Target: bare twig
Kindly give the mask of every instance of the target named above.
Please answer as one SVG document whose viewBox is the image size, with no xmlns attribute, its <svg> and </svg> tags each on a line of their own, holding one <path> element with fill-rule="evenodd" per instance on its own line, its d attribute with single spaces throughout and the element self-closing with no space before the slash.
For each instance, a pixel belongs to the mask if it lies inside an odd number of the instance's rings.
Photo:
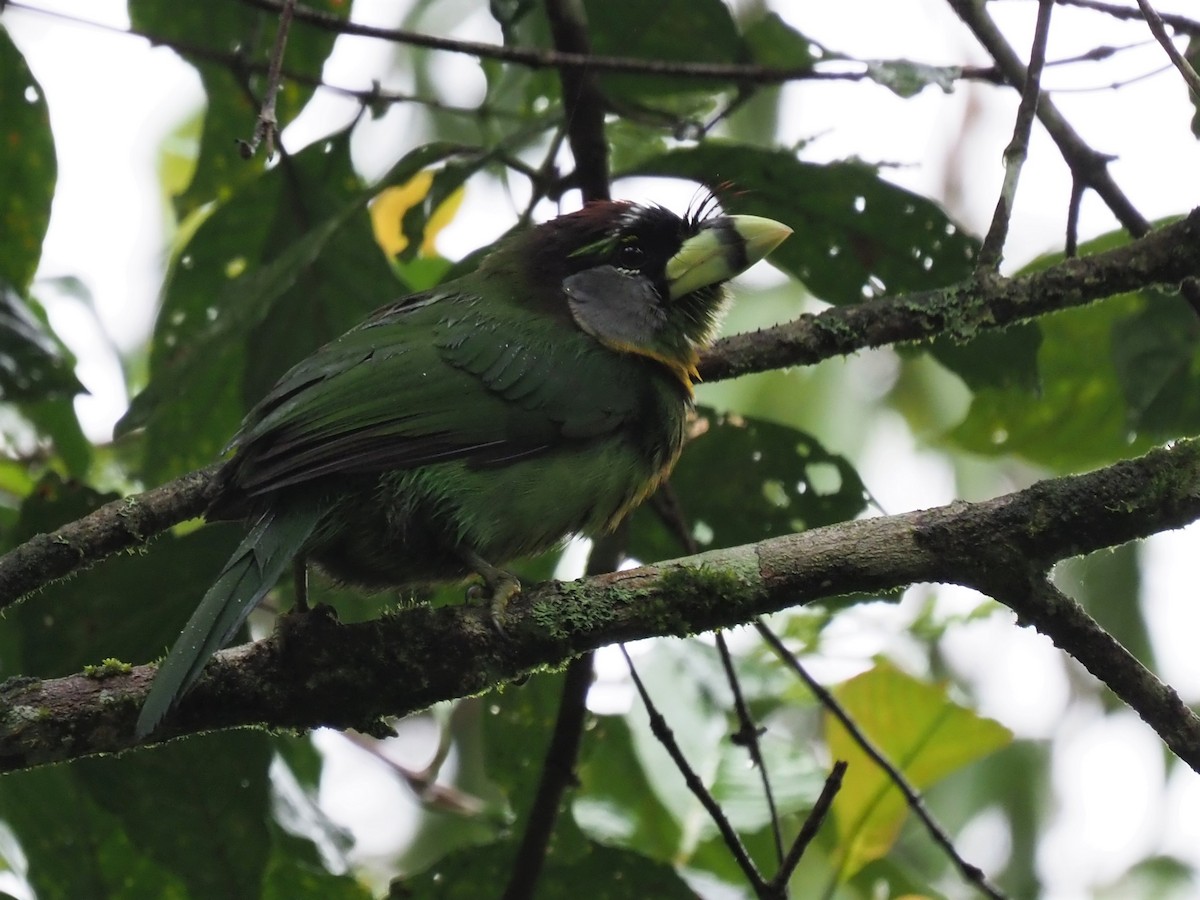
<svg viewBox="0 0 1200 900">
<path fill-rule="evenodd" d="M 1149 232 L 1150 225 L 1115 182 L 1108 170 L 1109 157 L 1091 148 L 1070 125 L 1043 90 L 1038 103 L 1037 116 L 1055 142 L 1075 177 L 1095 191 L 1109 207 L 1123 227 L 1136 238 Z M 1007 81 L 1019 90 L 1023 89 L 1027 75 L 1025 66 L 988 13 L 985 4 L 979 0 L 947 0 L 948 4 L 968 27 L 996 62 Z"/>
<path fill-rule="evenodd" d="M 567 136 L 575 162 L 575 179 L 585 199 L 590 201 L 609 199 L 608 144 L 604 130 L 605 101 L 594 72 L 585 67 L 559 67 Z M 545 7 L 555 46 L 560 51 L 583 57 L 592 55 L 586 22 L 580 18 L 583 5 L 561 0 L 546 0 Z"/>
<path fill-rule="evenodd" d="M 652 733 L 667 752 L 693 794 L 705 809 L 720 832 L 725 843 L 745 876 L 759 897 L 773 897 L 777 895 L 760 873 L 724 812 L 687 761 L 673 736 L 671 729 L 649 696 L 626 649 L 622 646 L 622 652 L 625 657 L 633 682 L 647 712 Z"/>
<path fill-rule="evenodd" d="M 759 621 L 754 624 L 764 639 L 781 660 L 791 668 L 820 702 L 841 724 L 852 739 L 875 764 L 884 772 L 905 798 L 908 805 L 922 822 L 933 839 L 945 852 L 965 879 L 994 900 L 1003 900 L 1004 895 L 988 881 L 982 870 L 963 859 L 950 838 L 932 816 L 918 792 L 905 777 L 862 732 L 854 721 L 831 693 L 812 677 L 798 659 L 766 625 Z"/>
<path fill-rule="evenodd" d="M 1153 35 L 1163 48 L 1171 61 L 1183 78 L 1191 93 L 1194 101 L 1200 102 L 1200 76 L 1176 47 L 1167 33 L 1163 18 L 1151 5 L 1148 0 L 1136 0 Z"/>
<path fill-rule="evenodd" d="M 1104 13 L 1114 18 L 1125 20 L 1137 20 L 1143 18 L 1142 12 L 1128 6 L 1096 0 L 1056 0 L 1060 5 L 1084 8 Z M 1180 15 L 1167 14 L 1161 16 L 1162 20 L 1178 32 L 1196 37 L 1200 35 L 1200 21 Z"/>
<path fill-rule="evenodd" d="M 1078 248 L 1078 228 L 1081 204 L 1085 189 L 1085 185 L 1078 178 L 1072 177 L 1072 185 L 1068 204 L 1066 224 L 1066 234 L 1064 246 L 1064 255 L 1068 258 L 1073 258 L 1077 256 Z"/>
<path fill-rule="evenodd" d="M 276 139 L 279 132 L 279 125 L 276 110 L 276 100 L 281 83 L 281 71 L 288 33 L 295 9 L 296 0 L 283 0 L 279 15 L 278 27 L 269 62 L 266 87 L 252 140 L 241 142 L 241 150 L 243 157 L 249 159 L 255 154 L 260 143 L 265 143 L 267 160 L 273 159 Z"/>
<path fill-rule="evenodd" d="M 1041 91 L 1040 84 L 1054 0 L 1040 0 L 1029 63 L 1014 126 L 1012 138 L 1004 154 L 1005 175 L 990 227 L 982 244 L 976 264 L 976 272 L 996 272 L 999 267 L 1015 201 L 1020 172 L 1027 156 L 1030 135 Z"/>
<path fill-rule="evenodd" d="M 822 790 L 776 874 L 770 882 L 780 890 L 786 886 L 812 840 L 817 834 L 832 805 L 833 801 L 841 787 L 843 778 L 847 768 L 847 763 L 843 761 L 835 762 Z"/>
<path fill-rule="evenodd" d="M 589 652 L 573 660 L 567 667 L 558 713 L 542 766 L 541 777 L 526 820 L 525 829 L 512 864 L 508 883 L 502 896 L 503 900 L 526 900 L 533 895 L 545 861 L 565 790 L 576 781 L 575 768 L 587 713 L 586 698 L 593 679 L 593 654 Z"/>
<path fill-rule="evenodd" d="M 722 632 L 718 631 L 715 636 L 720 658 L 733 695 L 734 707 L 740 728 L 731 738 L 734 744 L 745 747 L 753 764 L 759 773 L 770 818 L 777 859 L 782 866 L 784 862 L 783 840 L 780 820 L 760 742 L 763 731 L 754 721 L 744 698 L 728 644 Z"/>
<path fill-rule="evenodd" d="M 737 745 L 745 747 L 752 762 L 758 771 L 770 817 L 777 859 L 782 866 L 784 858 L 781 824 L 760 742 L 762 731 L 755 723 L 744 698 L 728 642 L 721 631 L 715 633 L 717 650 L 733 696 L 735 712 L 739 723 L 738 731 L 730 738 Z M 653 507 L 663 523 L 674 535 L 689 556 L 699 552 L 699 546 L 690 528 L 677 494 L 668 479 L 652 497 Z"/>
</svg>

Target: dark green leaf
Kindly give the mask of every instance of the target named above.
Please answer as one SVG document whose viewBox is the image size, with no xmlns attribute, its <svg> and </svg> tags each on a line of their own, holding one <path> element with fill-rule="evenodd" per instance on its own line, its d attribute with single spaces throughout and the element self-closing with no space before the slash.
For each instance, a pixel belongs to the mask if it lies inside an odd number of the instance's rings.
<svg viewBox="0 0 1200 900">
<path fill-rule="evenodd" d="M 816 296 L 835 304 L 854 303 L 873 296 L 941 287 L 969 276 L 979 243 L 960 229 L 934 202 L 883 181 L 873 167 L 854 162 L 815 164 L 798 161 L 791 152 L 711 141 L 701 146 L 674 151 L 643 163 L 621 175 L 656 175 L 694 179 L 716 191 L 729 212 L 754 214 L 777 219 L 794 229 L 793 235 L 771 254 L 770 261 L 802 281 Z"/>
<path fill-rule="evenodd" d="M 181 882 L 137 849 L 120 821 L 95 802 L 74 767 L 60 766 L 10 773 L 0 783 L 0 817 L 19 839 L 21 851 L 28 863 L 28 880 L 40 900 L 188 900 L 192 895 Z"/>
<path fill-rule="evenodd" d="M 252 139 L 266 87 L 266 70 L 247 75 L 235 65 L 213 61 L 183 49 L 180 53 L 197 67 L 207 95 L 207 109 L 195 174 L 187 191 L 176 200 L 177 211 L 182 218 L 206 203 L 223 198 L 258 177 L 265 165 L 265 151 L 261 146 L 253 160 L 243 159 L 238 143 Z M 147 0 L 131 0 L 130 15 L 134 27 L 185 48 L 194 46 L 266 67 L 280 18 L 277 13 L 230 1 L 180 6 Z M 296 25 L 289 30 L 286 48 L 286 67 L 318 79 L 337 35 L 333 29 Z M 290 124 L 312 95 L 314 87 L 284 79 L 276 101 L 276 114 L 282 128 Z M 314 0 L 307 6 L 342 20 L 349 15 L 350 3 L 340 0 Z"/>
<path fill-rule="evenodd" d="M 237 529 L 231 526 L 210 526 L 179 537 L 169 534 L 160 537 L 142 554 L 115 556 L 72 578 L 46 586 L 34 600 L 7 611 L 3 635 L 10 652 L 1 655 L 5 675 L 32 674 L 45 678 L 69 674 L 110 657 L 137 663 L 157 656 L 165 651 L 236 543 Z M 24 502 L 16 529 L 9 538 L 14 545 L 36 533 L 49 531 L 66 522 L 73 521 L 113 499 L 75 482 L 62 482 L 56 475 L 47 475 Z"/>
<path fill-rule="evenodd" d="M 10 286 L 0 278 L 0 401 L 13 402 L 36 401 L 54 397 L 68 398 L 85 391 L 74 375 L 72 357 L 53 334 L 44 319 Z"/>
<path fill-rule="evenodd" d="M 267 822 L 268 767 L 271 756 L 269 736 L 257 732 L 229 732 L 195 737 L 121 758 L 84 759 L 73 763 L 71 769 L 90 796 L 120 824 L 118 829 L 146 856 L 187 884 L 191 897 L 260 898 L 269 849 Z"/>
<path fill-rule="evenodd" d="M 40 86 L 6 32 L 0 28 L 0 109 L 4 110 L 0 139 L 0 236 L 0 286 L 13 285 L 19 293 L 27 290 L 38 265 L 43 240 L 49 220 L 51 203 L 56 181 L 56 158 L 47 105 Z"/>
<path fill-rule="evenodd" d="M 704 550 L 733 546 L 853 518 L 865 505 L 865 489 L 854 468 L 842 457 L 828 452 L 814 438 L 790 427 L 755 419 L 725 418 L 706 408 L 698 411 L 698 436 L 689 442 L 670 480 L 694 539 Z M 652 503 L 637 510 L 631 524 L 630 555 L 649 561 L 678 556 L 685 549 L 663 523 Z"/>
<path fill-rule="evenodd" d="M 958 342 L 944 336 L 937 337 L 927 347 L 929 354 L 960 377 L 973 392 L 988 388 L 1014 388 L 1030 393 L 1036 393 L 1041 386 L 1037 360 L 1043 335 L 1038 324 L 1030 322 L 1013 325 L 1001 330 L 983 331 L 965 342 Z M 904 353 L 917 352 L 909 348 L 905 348 Z"/>
<path fill-rule="evenodd" d="M 644 856 L 661 861 L 670 861 L 675 857 L 682 840 L 682 826 L 657 797 L 634 749 L 632 734 L 626 716 L 597 716 L 595 727 L 588 732 L 577 771 L 580 787 L 573 804 L 574 817 L 588 837 L 606 844 L 634 848 Z"/>
<path fill-rule="evenodd" d="M 745 32 L 744 39 L 752 54 L 754 61 L 763 66 L 792 69 L 811 68 L 815 58 L 813 53 L 814 43 L 787 23 L 776 12 L 768 12 L 748 27 Z"/>
<path fill-rule="evenodd" d="M 92 456 L 92 446 L 82 430 L 71 399 L 59 397 L 34 403 L 21 404 L 21 411 L 39 433 L 49 438 L 71 477 L 82 478 L 88 471 Z"/>
<path fill-rule="evenodd" d="M 1136 318 L 1147 309 L 1148 298 L 1136 293 L 1111 297 L 1091 306 L 1065 310 L 1041 318 L 1037 324 L 1042 337 L 1037 356 L 1040 391 L 1032 398 L 1021 384 L 993 385 L 978 389 L 966 419 L 946 436 L 956 447 L 987 456 L 1013 454 L 1058 471 L 1076 471 L 1100 465 L 1149 448 L 1152 436 L 1131 426 L 1160 402 L 1172 398 L 1169 388 L 1188 339 L 1165 332 L 1179 311 L 1157 310 L 1141 322 Z M 1079 249 L 1081 257 L 1128 243 L 1127 233 L 1117 230 L 1088 242 Z M 1182 425 L 1191 415 L 1187 397 L 1173 410 L 1169 403 L 1157 408 L 1172 411 L 1156 421 L 1171 423 L 1173 437 L 1188 430 Z M 1038 271 L 1061 260 L 1061 254 L 1050 254 L 1035 261 L 1022 272 Z M 1145 360 L 1145 355 L 1163 351 L 1164 359 Z M 1166 307 L 1179 301 L 1163 296 Z M 1128 412 L 1121 401 L 1123 397 L 1132 405 Z"/>
<path fill-rule="evenodd" d="M 740 61 L 743 49 L 737 27 L 727 6 L 719 0 L 662 0 L 649 4 L 641 0 L 584 0 L 593 53 L 662 61 L 730 63 Z M 717 92 L 732 89 L 734 85 L 718 81 L 625 74 L 605 74 L 600 77 L 601 90 L 616 104 L 634 109 L 651 109 L 672 115 L 696 114 L 711 109 Z"/>
<path fill-rule="evenodd" d="M 670 866 L 653 862 L 636 853 L 591 843 L 565 860 L 553 843 L 539 879 L 535 897 L 546 899 L 579 896 L 594 900 L 643 900 L 647 898 L 694 900 L 696 896 Z M 430 870 L 416 877 L 395 880 L 389 898 L 419 898 L 426 900 L 472 900 L 479 898 L 498 896 L 510 878 L 514 844 L 497 843 L 484 847 L 457 851 Z"/>
<path fill-rule="evenodd" d="M 213 459 L 236 429 L 245 412 L 291 364 L 345 330 L 398 293 L 397 284 L 373 238 L 364 205 L 374 192 L 361 186 L 350 165 L 348 132 L 305 151 L 249 186 L 202 224 L 172 266 L 155 332 L 148 388 L 136 397 L 116 430 L 120 433 L 147 426 L 145 472 L 151 480 L 160 480 Z M 383 184 L 405 181 L 417 171 L 458 151 L 459 147 L 431 143 L 405 156 L 386 177 Z"/>
<path fill-rule="evenodd" d="M 1146 290 L 1141 309 L 1113 326 L 1112 359 L 1120 389 L 1124 399 L 1130 428 L 1157 441 L 1200 432 L 1200 318 L 1182 298 Z"/>
<path fill-rule="evenodd" d="M 483 735 L 488 777 L 505 791 L 521 826 L 540 779 L 545 751 L 556 719 L 563 683 L 562 674 L 535 674 L 523 685 L 507 687 L 501 694 L 488 697 Z"/>
</svg>

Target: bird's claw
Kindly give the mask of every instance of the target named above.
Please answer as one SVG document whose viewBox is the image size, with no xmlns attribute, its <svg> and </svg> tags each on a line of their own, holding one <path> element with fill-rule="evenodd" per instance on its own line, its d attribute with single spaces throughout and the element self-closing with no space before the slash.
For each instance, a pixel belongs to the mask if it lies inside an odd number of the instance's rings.
<svg viewBox="0 0 1200 900">
<path fill-rule="evenodd" d="M 469 565 L 483 578 L 483 584 L 474 584 L 467 589 L 467 601 L 488 606 L 493 626 L 500 635 L 507 635 L 503 622 L 506 609 L 510 601 L 521 593 L 521 583 L 514 575 L 490 564 L 472 552 L 464 552 L 464 556 Z"/>
</svg>

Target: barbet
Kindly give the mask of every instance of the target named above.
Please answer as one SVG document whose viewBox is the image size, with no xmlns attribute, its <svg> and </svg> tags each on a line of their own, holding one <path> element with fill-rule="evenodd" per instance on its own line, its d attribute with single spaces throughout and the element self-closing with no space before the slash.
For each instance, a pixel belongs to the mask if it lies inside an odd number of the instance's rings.
<svg viewBox="0 0 1200 900">
<path fill-rule="evenodd" d="M 249 413 L 231 444 L 237 450 L 219 471 L 209 520 L 241 519 L 252 525 L 161 665 L 136 725 L 139 738 L 150 734 L 295 559 L 308 560 L 340 582 L 372 588 L 457 579 L 475 572 L 484 579 L 497 610 L 520 586 L 499 564 L 548 549 L 570 534 L 596 535 L 609 529 L 665 479 L 682 450 L 699 349 L 711 340 L 724 301 L 724 283 L 766 255 L 791 233 L 789 227 L 753 216 L 677 215 L 661 207 L 603 201 L 504 239 L 472 274 L 394 302 L 294 366 Z"/>
</svg>

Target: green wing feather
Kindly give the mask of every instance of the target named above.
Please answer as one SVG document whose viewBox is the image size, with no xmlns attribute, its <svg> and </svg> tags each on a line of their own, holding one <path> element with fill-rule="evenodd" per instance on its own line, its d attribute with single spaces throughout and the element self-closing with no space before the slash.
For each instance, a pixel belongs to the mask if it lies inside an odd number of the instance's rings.
<svg viewBox="0 0 1200 900">
<path fill-rule="evenodd" d="M 250 415 L 234 442 L 240 448 L 229 473 L 232 483 L 245 495 L 254 496 L 331 475 L 409 469 L 438 462 L 462 459 L 485 467 L 535 455 L 566 440 L 594 438 L 617 429 L 637 413 L 646 390 L 628 364 L 562 319 L 535 314 L 515 304 L 485 303 L 478 294 L 456 290 L 386 310 L 321 349 L 289 371 Z"/>
<path fill-rule="evenodd" d="M 138 718 L 136 732 L 138 739 L 148 736 L 196 679 L 214 653 L 230 641 L 255 607 L 275 583 L 312 532 L 320 518 L 320 508 L 312 507 L 296 509 L 273 509 L 263 514 L 242 542 L 207 592 L 159 669 Z"/>
</svg>

